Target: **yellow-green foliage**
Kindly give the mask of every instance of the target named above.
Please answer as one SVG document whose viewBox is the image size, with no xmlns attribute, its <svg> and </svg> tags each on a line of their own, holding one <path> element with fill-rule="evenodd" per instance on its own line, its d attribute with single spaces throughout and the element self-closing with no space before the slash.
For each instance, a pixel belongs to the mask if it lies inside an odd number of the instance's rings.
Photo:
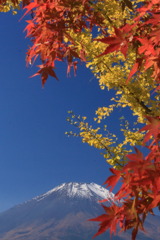
<svg viewBox="0 0 160 240">
<path fill-rule="evenodd" d="M 99 85 L 102 90 L 107 88 L 108 90 L 113 89 L 115 90 L 115 95 L 111 100 L 114 102 L 108 106 L 101 107 L 96 110 L 94 121 L 98 124 L 103 120 L 109 117 L 112 112 L 118 107 L 129 108 L 137 118 L 136 123 L 144 123 L 145 119 L 144 116 L 148 114 L 155 116 L 160 115 L 159 100 L 159 95 L 150 97 L 154 88 L 155 90 L 156 84 L 153 80 L 151 69 L 146 70 L 143 69 L 137 74 L 132 77 L 128 84 L 126 82 L 131 69 L 135 63 L 136 55 L 135 49 L 129 48 L 126 58 L 124 56 L 121 52 L 115 52 L 98 57 L 106 48 L 107 45 L 99 41 L 93 40 L 92 32 L 88 29 L 81 33 L 69 32 L 74 40 L 74 47 L 77 47 L 79 53 L 83 47 L 86 54 L 87 62 L 86 66 L 91 69 L 94 75 L 99 81 Z M 116 144 L 112 134 L 112 138 L 106 137 L 101 133 L 100 135 L 100 127 L 94 129 L 94 128 L 84 121 L 80 121 L 77 126 L 80 132 L 79 136 L 82 138 L 82 142 L 87 142 L 88 144 L 97 148 L 105 150 L 104 156 L 108 163 L 115 167 L 119 167 L 126 163 L 126 153 L 130 151 L 131 147 L 128 146 L 142 145 L 143 134 L 137 130 L 127 129 L 121 129 L 124 135 L 124 141 Z M 93 4 L 93 8 L 100 13 L 100 15 L 105 19 L 102 27 L 97 29 L 97 34 L 96 39 L 103 38 L 106 27 L 107 27 L 107 32 L 114 37 L 114 27 L 122 27 L 125 21 L 130 24 L 132 24 L 135 13 L 126 7 L 123 12 L 119 1 L 103 0 L 105 1 L 99 1 L 95 4 Z M 135 9 L 138 3 L 144 1 L 132 0 L 133 6 Z M 136 28 L 133 30 L 136 32 Z"/>
<path fill-rule="evenodd" d="M 18 12 L 16 11 L 20 9 L 20 3 L 23 1 L 19 0 L 17 2 L 19 3 L 13 4 L 13 1 L 9 0 L 7 0 L 4 4 L 0 4 L 0 12 L 7 12 L 12 11 L 13 14 L 15 14 Z"/>
<path fill-rule="evenodd" d="M 126 143 L 126 140 L 121 143 L 117 143 L 117 137 L 116 135 L 109 132 L 106 125 L 104 126 L 103 131 L 100 127 L 96 128 L 93 127 L 86 122 L 87 117 L 83 117 L 77 116 L 71 111 L 69 111 L 69 116 L 67 120 L 70 124 L 77 128 L 79 132 L 78 134 L 74 132 L 74 134 L 71 130 L 70 132 L 66 132 L 67 135 L 78 136 L 82 138 L 82 142 L 84 143 L 88 143 L 89 145 L 101 150 L 103 150 L 102 154 L 108 163 L 116 168 L 121 168 L 125 164 L 127 160 L 126 155 L 127 154 L 131 151 L 130 149 L 126 149 L 126 146 L 127 145 L 129 141 Z M 124 131 L 127 129 L 123 129 Z M 134 140 L 135 136 L 133 136 Z"/>
</svg>

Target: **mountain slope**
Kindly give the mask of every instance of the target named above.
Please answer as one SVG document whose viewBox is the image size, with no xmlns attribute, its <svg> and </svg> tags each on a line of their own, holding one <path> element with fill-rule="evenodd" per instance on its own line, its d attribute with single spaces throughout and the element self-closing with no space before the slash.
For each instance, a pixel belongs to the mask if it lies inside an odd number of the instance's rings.
<svg viewBox="0 0 160 240">
<path fill-rule="evenodd" d="M 94 183 L 87 184 L 85 183 L 65 183 L 31 200 L 16 206 L 0 214 L 0 240 L 55 240 L 89 240 L 96 232 L 98 228 L 97 223 L 86 221 L 89 219 L 99 215 L 103 212 L 102 208 L 97 201 L 106 198 L 108 199 L 108 203 L 114 202 L 114 194 L 111 193 L 106 189 Z M 158 234 L 158 230 L 160 232 L 157 228 L 157 222 L 160 221 L 159 216 L 152 225 L 152 218 L 147 224 L 149 230 L 150 227 L 150 233 L 145 235 L 140 234 L 139 239 L 152 240 L 156 240 L 160 238 L 153 237 L 153 232 Z M 112 238 L 114 240 L 130 239 L 129 232 L 121 236 L 117 236 Z M 96 238 L 98 240 L 105 239 L 109 239 L 109 233 L 105 233 L 105 234 Z"/>
</svg>

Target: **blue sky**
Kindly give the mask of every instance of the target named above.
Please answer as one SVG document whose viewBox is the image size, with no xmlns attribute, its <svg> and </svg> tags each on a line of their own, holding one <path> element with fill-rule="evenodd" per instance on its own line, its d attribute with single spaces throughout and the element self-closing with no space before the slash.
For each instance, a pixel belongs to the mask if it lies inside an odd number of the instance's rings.
<svg viewBox="0 0 160 240">
<path fill-rule="evenodd" d="M 24 201 L 43 193 L 64 182 L 76 181 L 81 182 L 93 182 L 101 184 L 105 181 L 109 173 L 107 164 L 103 158 L 96 149 L 90 147 L 86 144 L 82 144 L 80 139 L 76 138 L 68 137 L 63 133 L 71 129 L 66 120 L 68 110 L 73 110 L 75 113 L 92 118 L 97 107 L 107 105 L 111 96 L 109 92 L 100 90 L 97 81 L 90 72 L 83 66 L 79 66 L 77 76 L 68 78 L 66 76 L 66 66 L 60 66 L 56 72 L 60 81 L 50 78 L 42 89 L 40 77 L 28 78 L 37 71 L 36 67 L 26 68 L 25 54 L 29 44 L 29 40 L 25 39 L 25 34 L 23 31 L 25 24 L 24 20 L 19 21 L 21 13 L 15 16 L 1 13 L 0 18 L 0 30 L 1 34 L 0 43 L 1 56 L 0 60 L 1 80 L 0 89 L 0 211 L 2 211 Z M 119 126 L 117 124 L 117 118 L 122 115 L 121 112 L 117 112 L 107 123 L 115 133 Z"/>
</svg>

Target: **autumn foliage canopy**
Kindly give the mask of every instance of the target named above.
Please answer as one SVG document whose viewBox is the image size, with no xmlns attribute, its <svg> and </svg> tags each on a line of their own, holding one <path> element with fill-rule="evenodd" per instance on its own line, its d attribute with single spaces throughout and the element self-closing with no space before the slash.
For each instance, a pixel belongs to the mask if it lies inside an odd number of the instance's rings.
<svg viewBox="0 0 160 240">
<path fill-rule="evenodd" d="M 139 230 L 143 230 L 143 224 L 148 213 L 153 213 L 153 208 L 160 206 L 160 96 L 160 0 L 59 0 L 26 0 L 22 1 L 14 0 L 0 0 L 0 11 L 7 11 L 21 6 L 24 10 L 24 17 L 28 16 L 27 25 L 25 29 L 26 35 L 31 41 L 31 46 L 27 52 L 27 65 L 34 64 L 38 58 L 41 62 L 39 69 L 33 76 L 40 75 L 43 86 L 45 84 L 49 76 L 51 76 L 58 80 L 55 69 L 57 61 L 67 62 L 67 75 L 73 69 L 75 73 L 78 66 L 82 61 L 90 69 L 98 80 L 101 88 L 114 89 L 115 95 L 111 100 L 115 103 L 97 109 L 94 121 L 99 125 L 104 119 L 106 120 L 117 107 L 124 108 L 129 107 L 136 121 L 137 128 L 130 128 L 128 121 L 125 120 L 121 130 L 124 134 L 124 138 L 123 142 L 118 142 L 115 134 L 109 132 L 106 128 L 100 133 L 102 127 L 94 128 L 86 122 L 86 117 L 75 116 L 71 111 L 68 121 L 78 129 L 78 134 L 82 139 L 82 141 L 101 150 L 105 159 L 111 166 L 111 175 L 105 182 L 107 188 L 113 189 L 117 183 L 121 183 L 119 190 L 116 194 L 116 199 L 121 201 L 120 205 L 113 204 L 109 207 L 103 206 L 105 214 L 91 220 L 100 222 L 100 227 L 95 236 L 99 235 L 109 229 L 111 234 L 116 232 L 117 227 L 121 227 L 122 232 L 132 228 L 132 240 L 136 239 L 136 236 Z"/>
</svg>

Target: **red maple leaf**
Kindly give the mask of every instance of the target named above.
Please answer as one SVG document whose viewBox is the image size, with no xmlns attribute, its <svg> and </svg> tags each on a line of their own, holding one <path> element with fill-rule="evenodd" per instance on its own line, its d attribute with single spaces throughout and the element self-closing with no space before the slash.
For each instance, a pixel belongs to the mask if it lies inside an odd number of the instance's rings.
<svg viewBox="0 0 160 240">
<path fill-rule="evenodd" d="M 41 75 L 42 83 L 42 87 L 43 87 L 47 80 L 49 75 L 53 77 L 57 80 L 58 80 L 58 79 L 55 72 L 54 71 L 52 66 L 39 65 L 38 68 L 39 66 L 40 70 L 38 72 L 31 76 L 32 77 L 39 75 Z"/>
<path fill-rule="evenodd" d="M 121 171 L 116 169 L 110 168 L 110 171 L 114 174 L 112 176 L 108 177 L 108 178 L 105 182 L 104 184 L 107 184 L 106 188 L 107 187 L 111 187 L 110 191 L 112 191 L 115 186 L 120 179 L 121 177 Z"/>
<path fill-rule="evenodd" d="M 152 209 L 158 206 L 159 204 L 160 206 L 160 194 L 157 194 L 153 196 L 153 200 L 149 206 L 148 205 L 148 209 Z"/>
<path fill-rule="evenodd" d="M 114 28 L 115 32 L 115 35 L 112 37 L 107 37 L 100 39 L 96 39 L 94 40 L 102 42 L 108 44 L 110 44 L 109 45 L 102 54 L 101 54 L 97 57 L 102 56 L 115 51 L 121 51 L 124 56 L 126 57 L 127 52 L 130 41 L 129 40 L 131 36 L 129 33 L 132 27 L 131 25 L 126 24 L 125 27 L 121 28 L 122 29 Z"/>
<path fill-rule="evenodd" d="M 127 79 L 126 83 L 128 83 L 131 78 L 140 68 L 142 64 L 143 59 L 141 58 L 137 58 L 136 61 L 133 66 L 131 70 Z"/>
<path fill-rule="evenodd" d="M 24 7 L 24 9 L 27 9 L 21 19 L 35 8 L 39 6 L 39 2 L 38 4 L 37 0 L 33 0 L 35 1 L 31 2 Z"/>
<path fill-rule="evenodd" d="M 152 117 L 146 116 L 147 120 L 148 118 L 149 124 L 140 129 L 139 131 L 148 131 L 145 136 L 143 142 L 145 143 L 150 140 L 151 137 L 153 136 L 155 140 L 159 135 L 160 133 L 160 117 Z"/>
<path fill-rule="evenodd" d="M 95 237 L 103 233 L 107 230 L 110 229 L 110 234 L 116 233 L 116 229 L 117 225 L 118 224 L 120 220 L 118 219 L 118 215 L 120 212 L 120 207 L 115 204 L 111 205 L 113 206 L 107 207 L 103 205 L 102 206 L 104 209 L 106 213 L 107 214 L 103 214 L 95 218 L 88 220 L 91 221 L 95 221 L 102 222 L 98 225 L 100 225 L 100 227 L 98 231 L 93 237 Z"/>
</svg>

